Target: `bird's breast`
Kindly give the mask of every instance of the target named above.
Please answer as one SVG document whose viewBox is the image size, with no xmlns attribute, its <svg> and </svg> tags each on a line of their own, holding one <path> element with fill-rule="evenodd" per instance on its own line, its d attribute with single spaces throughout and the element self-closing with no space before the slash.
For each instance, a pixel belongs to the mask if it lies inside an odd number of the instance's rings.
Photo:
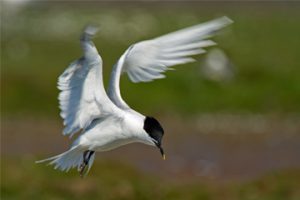
<svg viewBox="0 0 300 200">
<path fill-rule="evenodd" d="M 108 151 L 130 143 L 139 142 L 145 143 L 145 136 L 143 132 L 143 120 L 133 115 L 126 115 L 123 119 L 117 118 L 108 118 L 104 120 L 100 120 L 96 122 L 87 130 L 81 135 L 81 139 L 90 150 L 99 151 Z"/>
</svg>

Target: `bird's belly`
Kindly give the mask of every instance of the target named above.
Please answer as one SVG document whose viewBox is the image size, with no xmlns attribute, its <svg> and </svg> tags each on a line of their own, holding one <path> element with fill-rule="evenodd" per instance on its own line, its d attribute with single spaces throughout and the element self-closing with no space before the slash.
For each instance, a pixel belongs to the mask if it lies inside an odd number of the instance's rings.
<svg viewBox="0 0 300 200">
<path fill-rule="evenodd" d="M 102 152 L 100 151 L 108 151 L 119 147 L 124 145 L 136 142 L 139 142 L 134 139 L 135 138 L 123 138 L 121 139 L 104 142 L 95 142 L 90 146 L 91 150 Z"/>
<path fill-rule="evenodd" d="M 108 118 L 104 120 L 95 121 L 94 124 L 91 124 L 90 128 L 85 131 L 80 137 L 78 143 L 84 146 L 90 150 L 99 151 L 108 151 L 130 143 L 139 142 L 146 143 L 140 136 L 140 132 L 143 132 L 142 125 L 140 129 L 132 125 L 133 123 L 135 126 L 135 122 L 129 122 L 125 120 L 121 120 L 117 118 L 113 118 Z"/>
</svg>

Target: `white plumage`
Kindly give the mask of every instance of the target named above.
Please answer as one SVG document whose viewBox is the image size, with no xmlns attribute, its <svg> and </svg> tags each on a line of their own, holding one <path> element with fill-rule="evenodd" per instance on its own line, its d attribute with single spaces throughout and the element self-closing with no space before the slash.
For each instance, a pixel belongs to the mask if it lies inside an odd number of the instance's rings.
<svg viewBox="0 0 300 200">
<path fill-rule="evenodd" d="M 155 38 L 151 40 L 143 41 L 130 46 L 120 58 L 113 68 L 111 76 L 107 95 L 104 88 L 102 74 L 102 60 L 95 46 L 90 38 L 97 32 L 96 28 L 90 26 L 86 28 L 81 38 L 81 46 L 83 50 L 83 56 L 71 64 L 58 79 L 58 87 L 61 91 L 59 95 L 59 103 L 61 111 L 61 116 L 64 120 L 65 129 L 62 134 L 73 136 L 76 132 L 82 131 L 80 135 L 73 143 L 69 150 L 61 154 L 38 162 L 52 161 L 49 164 L 54 164 L 56 168 L 66 171 L 73 167 L 77 167 L 82 175 L 86 166 L 88 166 L 88 171 L 92 165 L 96 151 L 107 151 L 132 142 L 139 142 L 158 147 L 164 157 L 163 150 L 161 146 L 161 142 L 164 131 L 158 121 L 151 117 L 147 117 L 130 108 L 122 98 L 120 92 L 120 77 L 123 72 L 127 73 L 131 81 L 136 82 L 146 82 L 166 77 L 163 73 L 171 68 L 168 67 L 195 61 L 191 56 L 200 54 L 205 52 L 204 48 L 216 44 L 208 39 L 218 30 L 233 22 L 228 17 L 223 17 L 215 20 L 187 28 Z"/>
</svg>

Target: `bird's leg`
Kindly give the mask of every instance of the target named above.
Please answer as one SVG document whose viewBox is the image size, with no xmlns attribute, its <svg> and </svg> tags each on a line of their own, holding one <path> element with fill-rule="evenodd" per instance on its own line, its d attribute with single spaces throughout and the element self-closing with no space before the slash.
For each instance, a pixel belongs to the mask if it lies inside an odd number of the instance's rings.
<svg viewBox="0 0 300 200">
<path fill-rule="evenodd" d="M 80 166 L 79 169 L 80 176 L 83 177 L 85 169 L 85 168 L 88 164 L 91 157 L 95 152 L 93 151 L 88 150 L 84 152 L 83 155 L 83 161 Z"/>
<path fill-rule="evenodd" d="M 86 163 L 86 156 L 88 152 L 89 151 L 85 151 L 83 154 L 83 160 L 78 170 L 80 174 L 81 178 L 83 175 L 83 173 L 85 168 L 87 164 Z"/>
</svg>

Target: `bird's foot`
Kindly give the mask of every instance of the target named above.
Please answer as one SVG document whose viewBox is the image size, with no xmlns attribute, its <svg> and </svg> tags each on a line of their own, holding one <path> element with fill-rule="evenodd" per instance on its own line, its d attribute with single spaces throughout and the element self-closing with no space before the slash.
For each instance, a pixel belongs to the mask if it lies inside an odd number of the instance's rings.
<svg viewBox="0 0 300 200">
<path fill-rule="evenodd" d="M 78 170 L 81 178 L 83 178 L 83 177 L 85 173 L 85 169 L 87 165 L 88 164 L 83 161 L 79 167 Z"/>
<path fill-rule="evenodd" d="M 85 173 L 86 175 L 86 170 L 85 170 L 87 165 L 88 165 L 89 162 L 91 157 L 94 153 L 94 151 L 87 150 L 89 151 L 85 151 L 83 154 L 83 160 L 81 164 L 78 169 L 79 173 L 80 173 L 80 177 L 84 177 Z"/>
</svg>

